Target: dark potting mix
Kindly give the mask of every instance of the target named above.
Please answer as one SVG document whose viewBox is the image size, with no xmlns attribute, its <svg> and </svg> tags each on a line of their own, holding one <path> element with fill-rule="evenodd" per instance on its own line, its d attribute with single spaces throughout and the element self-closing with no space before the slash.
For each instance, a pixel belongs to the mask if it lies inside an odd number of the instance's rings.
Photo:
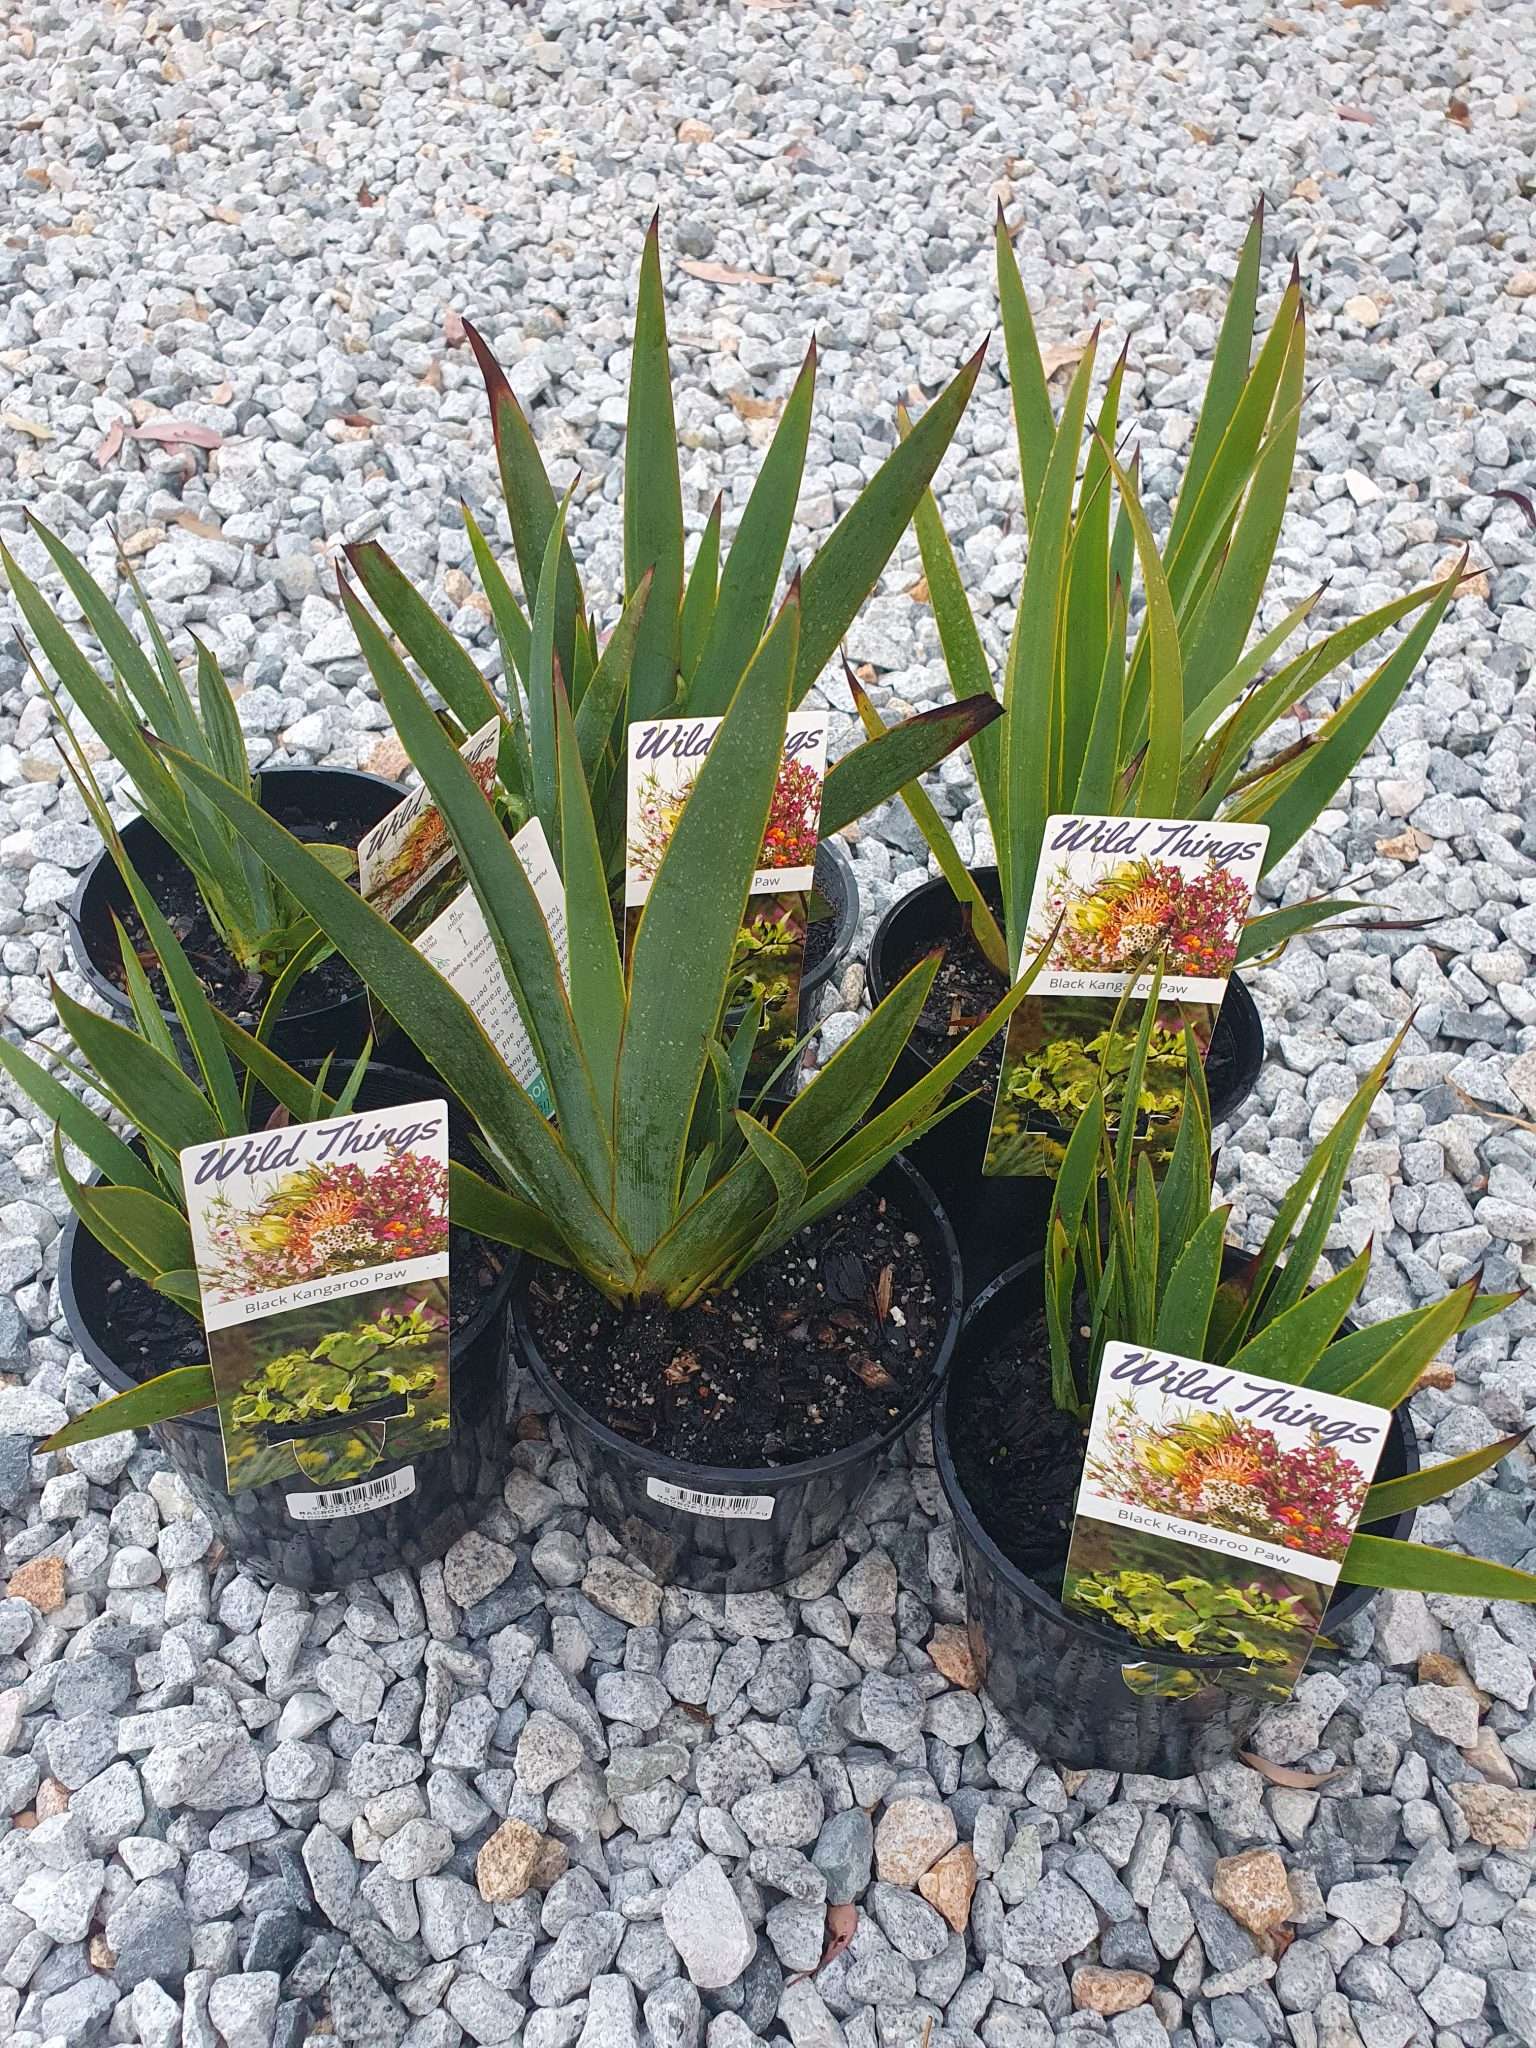
<svg viewBox="0 0 1536 2048">
<path fill-rule="evenodd" d="M 638 1445 L 682 1460 L 726 1466 L 784 1465 L 832 1453 L 891 1427 L 926 1382 L 952 1304 L 922 1242 L 880 1195 L 867 1190 L 837 1213 L 810 1226 L 734 1285 L 685 1310 L 615 1307 L 580 1276 L 543 1266 L 529 1285 L 529 1319 L 539 1350 L 562 1387 L 592 1415 Z"/>
</svg>

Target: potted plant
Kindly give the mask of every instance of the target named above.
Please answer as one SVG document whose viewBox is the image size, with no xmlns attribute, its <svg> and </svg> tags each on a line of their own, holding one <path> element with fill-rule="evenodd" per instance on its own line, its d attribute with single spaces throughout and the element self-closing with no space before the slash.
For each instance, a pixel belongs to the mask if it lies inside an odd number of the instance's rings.
<svg viewBox="0 0 1536 2048">
<path fill-rule="evenodd" d="M 643 250 L 633 342 L 623 476 L 624 572 L 621 613 L 607 642 L 601 642 L 566 531 L 572 492 L 557 495 L 524 412 L 490 346 L 469 321 L 463 326 L 486 386 L 508 528 L 528 610 L 521 605 L 478 519 L 462 508 L 471 550 L 500 649 L 507 730 L 500 767 L 516 824 L 537 813 L 555 845 L 550 676 L 558 672 L 569 696 L 607 873 L 615 889 L 622 878 L 624 826 L 623 742 L 627 723 L 649 716 L 719 716 L 765 630 L 782 577 L 813 418 L 817 360 L 814 338 L 783 409 L 729 545 L 722 545 L 722 499 L 717 497 L 689 554 L 670 369 L 658 222 L 652 221 Z M 792 700 L 797 706 L 817 681 L 895 548 L 953 435 L 981 367 L 980 351 L 960 371 L 867 483 L 800 574 L 801 630 Z M 814 1019 L 814 997 L 839 970 L 858 926 L 854 873 L 834 834 L 939 762 L 998 715 L 1000 706 L 987 691 L 910 718 L 886 735 L 854 745 L 826 776 L 800 990 L 802 1028 Z M 367 541 L 344 551 L 360 585 L 418 669 L 468 733 L 488 715 L 485 684 L 472 658 L 378 543 Z M 376 667 L 377 629 L 363 647 Z"/>
<path fill-rule="evenodd" d="M 942 943 L 947 954 L 901 1074 L 931 1062 L 949 1046 L 951 1014 L 979 1011 L 1005 986 L 1019 960 L 1047 817 L 1059 812 L 1223 820 L 1268 826 L 1267 872 L 1307 833 L 1382 727 L 1450 602 L 1461 568 L 1289 652 L 1326 584 L 1251 640 L 1284 513 L 1303 397 L 1306 327 L 1299 279 L 1293 275 L 1256 355 L 1252 353 L 1262 245 L 1262 212 L 1251 225 L 1234 280 L 1170 526 L 1159 547 L 1138 500 L 1136 463 L 1115 456 L 1126 355 L 1111 368 L 1091 435 L 1084 433 L 1098 334 L 1084 348 L 1058 419 L 1009 234 L 1000 214 L 995 234 L 998 281 L 1029 546 L 1001 688 L 997 686 L 935 500 L 926 493 L 915 516 L 923 570 L 954 695 L 995 692 L 1010 715 L 971 741 L 972 761 L 997 863 L 968 870 L 938 812 L 919 787 L 904 793 L 941 873 L 891 907 L 872 941 L 869 981 L 877 999 L 914 960 Z M 968 1081 L 978 1096 L 919 1160 L 951 1207 L 973 1281 L 995 1271 L 1021 1227 L 1041 1225 L 1050 1184 L 984 1187 L 979 1176 L 1001 1049 L 993 1046 Z M 1250 1091 L 1263 1058 L 1262 1027 L 1247 989 L 1234 975 L 1212 1034 L 1207 1066 L 1214 1121 L 1227 1122 Z M 1414 622 L 1383 662 L 1306 732 L 1292 726 L 1311 694 L 1379 635 L 1409 617 Z M 1263 912 L 1247 922 L 1237 959 L 1254 960 L 1300 932 L 1360 906 L 1317 899 Z M 879 730 L 879 716 L 861 699 L 867 729 Z M 1131 607 L 1137 567 L 1144 606 Z"/>
<path fill-rule="evenodd" d="M 548 1123 L 452 986 L 396 931 L 246 796 L 191 760 L 179 764 L 282 881 L 311 904 L 322 927 L 473 1115 L 496 1182 L 481 1182 L 464 1220 L 526 1253 L 514 1299 L 514 1349 L 560 1412 L 598 1517 L 661 1575 L 698 1587 L 752 1589 L 788 1578 L 852 1508 L 883 1452 L 931 1403 L 948 1361 L 961 1306 L 953 1239 L 938 1203 L 899 1154 L 936 1119 L 945 1090 L 1028 989 L 1027 974 L 933 1072 L 877 1115 L 868 1115 L 931 985 L 936 962 L 916 966 L 782 1112 L 740 1095 L 762 1008 L 726 1026 L 735 952 L 771 809 L 800 662 L 801 595 L 793 587 L 740 677 L 657 867 L 626 961 L 615 928 L 605 861 L 572 709 L 558 673 L 549 678 L 556 786 L 552 809 L 564 894 L 570 987 L 528 877 L 426 699 L 374 628 L 375 673 L 402 740 L 446 820 L 538 1060 L 556 1117 Z M 545 573 L 534 631 L 554 581 Z"/>
<path fill-rule="evenodd" d="M 405 793 L 392 782 L 358 770 L 298 765 L 269 768 L 253 778 L 232 693 L 210 648 L 197 640 L 195 698 L 126 561 L 121 566 L 136 599 L 149 644 L 147 652 L 97 581 L 61 541 L 33 517 L 30 523 L 110 664 L 110 680 L 99 673 L 54 607 L 3 545 L 0 552 L 13 593 L 45 663 L 103 746 L 124 770 L 140 814 L 122 826 L 122 846 L 181 940 L 209 997 L 232 1015 L 259 1018 L 276 988 L 275 1041 L 288 1057 L 304 1059 L 360 1048 L 368 1029 L 367 1006 L 354 973 L 324 945 L 309 914 L 260 866 L 166 756 L 156 754 L 145 731 L 195 757 L 246 791 L 299 836 L 315 843 L 341 874 L 354 870 L 353 846 Z M 71 944 L 79 970 L 115 1016 L 132 1014 L 116 926 L 123 923 L 149 974 L 165 1018 L 174 1023 L 173 1006 L 120 865 L 106 847 L 83 873 L 68 916 Z M 72 741 L 68 720 L 38 669 L 59 720 L 61 748 Z"/>
<path fill-rule="evenodd" d="M 127 1428 L 150 1427 L 228 1551 L 255 1577 L 317 1591 L 440 1556 L 496 1499 L 506 1470 L 505 1321 L 514 1263 L 503 1246 L 453 1222 L 450 1287 L 406 1313 L 382 1313 L 326 1356 L 347 1381 L 340 1407 L 358 1411 L 356 1476 L 388 1477 L 400 1463 L 377 1457 L 360 1418 L 400 1412 L 419 1383 L 425 1346 L 446 1319 L 449 1332 L 449 1412 L 444 1448 L 414 1459 L 410 1494 L 356 1518 L 308 1520 L 302 1506 L 337 1485 L 333 1460 L 320 1478 L 285 1473 L 229 1489 L 179 1158 L 182 1147 L 268 1128 L 279 1118 L 301 1122 L 414 1100 L 423 1093 L 420 1077 L 369 1063 L 366 1048 L 337 1092 L 327 1092 L 328 1063 L 302 1074 L 257 1038 L 216 1014 L 151 890 L 112 844 L 136 914 L 139 942 L 117 925 L 130 1014 L 126 1023 L 101 1015 L 54 987 L 57 1010 L 86 1065 L 59 1053 L 49 1066 L 0 1038 L 0 1067 L 53 1123 L 55 1168 L 73 1211 L 60 1243 L 59 1292 L 65 1319 L 85 1358 L 114 1393 L 41 1446 L 47 1452 Z M 335 1438 L 335 1419 L 292 1410 L 264 1384 L 250 1391 L 287 1440 Z M 450 1201 L 473 1153 L 466 1122 L 450 1108 Z M 148 947 L 193 1070 L 185 1072 L 140 952 Z M 95 1087 L 131 1134 L 125 1137 L 67 1085 L 69 1077 Z M 65 1147 L 74 1146 L 94 1170 L 83 1181 L 72 1172 Z"/>
<path fill-rule="evenodd" d="M 1437 1301 L 1358 1329 L 1348 1320 L 1371 1265 L 1369 1244 L 1333 1278 L 1309 1285 L 1347 1182 L 1351 1156 L 1399 1041 L 1394 1041 L 1286 1195 L 1257 1253 L 1227 1245 L 1227 1208 L 1212 1202 L 1209 1107 L 1200 1062 L 1190 1040 L 1179 1135 L 1160 1186 L 1123 1137 L 1110 1138 L 1100 1093 L 1074 1131 L 1055 1189 L 1045 1246 L 995 1279 L 969 1311 L 951 1380 L 935 1414 L 935 1458 L 960 1542 L 971 1640 L 993 1700 L 1029 1742 L 1070 1766 L 1182 1776 L 1227 1756 L 1260 1707 L 1253 1694 L 1230 1688 L 1268 1648 L 1263 1632 L 1280 1613 L 1257 1573 L 1240 1601 L 1193 1611 L 1182 1594 L 1153 1597 L 1146 1586 L 1108 1571 L 1088 1586 L 1096 1612 L 1062 1604 L 1063 1571 L 1084 1462 L 1085 1427 L 1106 1342 L 1120 1340 L 1393 1409 L 1393 1425 L 1322 1629 L 1340 1626 L 1384 1586 L 1519 1600 L 1536 1600 L 1536 1575 L 1408 1542 L 1414 1510 L 1492 1467 L 1522 1441 L 1514 1436 L 1420 1472 L 1407 1400 L 1441 1346 L 1515 1298 L 1480 1294 L 1475 1277 Z M 1159 1448 L 1144 1474 L 1152 1503 L 1215 1475 L 1259 1489 L 1279 1478 L 1249 1446 L 1192 1428 L 1188 1442 Z M 1145 1057 L 1151 1002 L 1133 1051 L 1133 1071 Z"/>
</svg>

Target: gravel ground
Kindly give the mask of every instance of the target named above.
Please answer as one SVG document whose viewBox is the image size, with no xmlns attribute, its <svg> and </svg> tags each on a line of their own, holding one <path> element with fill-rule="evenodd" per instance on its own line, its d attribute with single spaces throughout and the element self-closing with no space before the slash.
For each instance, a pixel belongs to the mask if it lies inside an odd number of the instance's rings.
<svg viewBox="0 0 1536 2048">
<path fill-rule="evenodd" d="M 991 322 L 990 213 L 1005 198 L 1049 343 L 1128 331 L 1153 513 L 1186 448 L 1224 280 L 1255 198 L 1269 201 L 1274 284 L 1297 256 L 1315 305 L 1312 385 L 1276 601 L 1330 576 L 1329 618 L 1391 597 L 1470 542 L 1480 572 L 1380 743 L 1279 882 L 1294 894 L 1355 882 L 1434 931 L 1301 944 L 1254 977 L 1272 1056 L 1222 1164 L 1241 1226 L 1256 1228 L 1393 1023 L 1419 1008 L 1350 1188 L 1337 1250 L 1376 1238 L 1371 1314 L 1436 1291 L 1479 1264 L 1501 1286 L 1536 1274 L 1536 703 L 1536 535 L 1503 491 L 1536 490 L 1536 249 L 1530 212 L 1536 9 L 1521 3 L 1092 8 L 555 0 L 540 8 L 228 2 L 215 10 L 17 1 L 0 27 L 0 528 L 14 545 L 30 506 L 110 577 L 112 520 L 171 625 L 204 633 L 241 677 L 253 757 L 389 764 L 386 726 L 327 591 L 335 543 L 376 534 L 487 653 L 455 501 L 494 502 L 481 396 L 448 313 L 483 322 L 561 465 L 585 476 L 578 528 L 597 589 L 614 586 L 627 303 L 643 219 L 664 208 L 688 497 L 696 523 L 722 479 L 731 515 L 811 328 L 820 336 L 822 401 L 802 506 L 808 545 L 889 447 L 895 398 L 932 392 Z M 1392 1595 L 1257 1737 L 1261 1755 L 1328 1780 L 1286 1787 L 1240 1764 L 1180 1784 L 1058 1771 L 1009 1736 L 963 1681 L 957 1560 L 920 1442 L 806 1582 L 727 1603 L 658 1590 L 615 1565 L 557 1440 L 524 1443 L 497 1516 L 438 1567 L 315 1603 L 242 1577 L 155 1453 L 124 1438 L 48 1460 L 30 1442 L 98 1393 L 58 1322 L 52 1282 L 62 1204 L 37 1124 L 7 1096 L 0 1121 L 0 1497 L 9 1595 L 0 1606 L 0 2027 L 13 2040 L 259 2048 L 328 2031 L 351 2043 L 707 2048 L 920 2048 L 1021 2048 L 1108 2031 L 1118 2048 L 1290 2040 L 1298 2048 L 1465 2048 L 1536 2039 L 1531 1614 L 1501 1604 Z M 0 1016 L 13 1036 L 50 1032 L 49 973 L 70 976 L 59 915 L 96 843 L 63 785 L 45 708 L 8 647 L 0 659 Z M 1022 550 L 1004 393 L 989 370 L 945 471 L 943 500 L 994 644 L 1006 633 Z M 1415 1416 L 1437 1455 L 1522 1427 L 1536 1404 L 1536 1314 L 1523 1307 L 1475 1335 Z M 906 555 L 851 638 L 887 706 L 936 702 L 943 683 Z M 1532 1565 L 1525 1457 L 1421 1520 L 1427 1535 Z M 856 845 L 867 922 L 924 871 L 910 827 L 890 815 Z M 816 1974 L 828 1902 L 859 1905 L 852 1947 Z M 970 839 L 970 790 L 952 769 L 938 793 Z M 862 991 L 850 969 L 827 1030 L 846 1035 Z M 214 430 L 212 450 L 156 434 L 169 416 Z M 759 277 L 680 276 L 677 258 Z"/>
</svg>

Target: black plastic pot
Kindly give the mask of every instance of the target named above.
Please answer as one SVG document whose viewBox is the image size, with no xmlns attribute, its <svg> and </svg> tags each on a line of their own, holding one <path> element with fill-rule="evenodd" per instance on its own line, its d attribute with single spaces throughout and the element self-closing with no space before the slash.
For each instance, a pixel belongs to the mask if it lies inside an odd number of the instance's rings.
<svg viewBox="0 0 1536 2048">
<path fill-rule="evenodd" d="M 1051 1179 L 982 1175 L 993 1110 L 993 1092 L 983 1090 L 908 1150 L 914 1163 L 934 1187 L 954 1227 L 961 1250 L 968 1299 L 974 1300 L 987 1281 L 1042 1243 L 1054 1185 Z M 947 883 L 940 877 L 893 903 L 876 928 L 870 947 L 869 979 L 872 1002 L 882 1001 L 922 952 L 965 940 L 959 907 Z M 1264 1060 L 1263 1021 L 1241 977 L 1233 976 L 1217 1019 L 1206 1063 L 1213 1124 L 1229 1122 L 1251 1093 Z M 900 1055 L 881 1103 L 916 1084 L 934 1063 L 910 1040 Z M 996 869 L 973 870 L 983 887 L 996 883 Z"/>
<path fill-rule="evenodd" d="M 951 1433 L 972 1373 L 1004 1336 L 1041 1303 L 1040 1257 L 1038 1253 L 1008 1270 L 988 1287 L 967 1313 L 951 1376 L 933 1415 L 936 1464 L 954 1519 L 963 1570 L 970 1644 L 990 1698 L 1021 1736 L 1044 1755 L 1068 1767 L 1182 1777 L 1230 1758 L 1262 1709 L 1262 1701 L 1225 1691 L 1214 1681 L 1237 1660 L 1164 1656 L 1142 1648 L 1118 1630 L 1068 1610 L 1006 1557 L 975 1514 L 955 1467 Z M 1135 1664 L 1208 1674 L 1213 1682 L 1186 1698 L 1172 1698 L 1130 1688 L 1123 1669 Z M 1376 1475 L 1384 1480 L 1419 1468 L 1417 1440 L 1406 1408 L 1396 1410 Z M 1328 1634 L 1362 1612 L 1376 1595 L 1370 1587 L 1341 1586 L 1325 1612 L 1323 1632 Z M 1369 1533 L 1407 1539 L 1415 1521 L 1412 1510 L 1392 1521 L 1369 1526 Z"/>
<path fill-rule="evenodd" d="M 411 1465 L 415 1488 L 407 1497 L 356 1516 L 309 1522 L 292 1517 L 285 1504 L 289 1495 L 325 1492 L 298 1475 L 228 1493 L 220 1425 L 212 1409 L 160 1424 L 151 1433 L 241 1569 L 261 1580 L 321 1593 L 394 1568 L 417 1569 L 441 1555 L 479 1520 L 498 1496 L 508 1468 L 508 1405 L 506 1381 L 506 1310 L 517 1261 L 504 1247 L 489 1247 L 503 1262 L 473 1316 L 453 1336 L 450 1349 L 451 1443 L 444 1449 L 381 1463 L 368 1478 L 380 1479 Z M 125 1270 L 71 1214 L 63 1230 L 58 1273 L 60 1304 L 72 1335 L 87 1361 L 115 1393 L 139 1385 L 105 1347 L 102 1338 L 107 1291 Z M 395 1069 L 371 1067 L 359 1100 L 364 1108 L 409 1099 L 422 1087 L 418 1077 Z"/>
<path fill-rule="evenodd" d="M 665 1583 L 709 1593 L 763 1591 L 793 1578 L 855 1511 L 889 1448 L 926 1412 L 939 1392 L 959 1330 L 962 1279 L 953 1233 L 930 1188 L 900 1157 L 873 1182 L 924 1244 L 939 1286 L 949 1285 L 949 1311 L 925 1382 L 897 1419 L 879 1433 L 817 1459 L 785 1466 L 717 1467 L 692 1464 L 652 1452 L 610 1429 L 568 1393 L 540 1351 L 527 1316 L 526 1290 L 541 1268 L 527 1260 L 512 1299 L 512 1345 L 539 1388 L 560 1415 L 570 1450 L 584 1481 L 590 1510 L 619 1542 Z M 730 1496 L 735 1512 L 727 1515 L 673 1505 L 678 1490 L 690 1496 Z"/>
<path fill-rule="evenodd" d="M 841 970 L 853 943 L 859 920 L 859 897 L 853 866 L 846 852 L 834 838 L 819 842 L 815 860 L 814 889 L 830 904 L 829 939 L 825 950 L 805 969 L 800 984 L 801 1030 L 805 1031 L 811 1018 L 808 1002 Z"/>
<path fill-rule="evenodd" d="M 352 844 L 400 802 L 406 793 L 399 785 L 361 770 L 293 765 L 261 770 L 258 787 L 263 809 L 301 838 L 327 837 Z M 128 891 L 110 854 L 104 848 L 82 875 L 68 914 L 69 935 L 78 970 L 116 1017 L 131 1017 L 129 998 L 106 970 L 118 957 L 112 914 L 122 915 L 131 907 Z M 306 1009 L 301 986 L 273 1032 L 274 1049 L 291 1061 L 320 1060 L 330 1053 L 345 1054 L 360 1051 L 369 1029 L 368 1002 L 360 983 L 343 998 Z M 124 847 L 137 872 L 157 895 L 171 876 L 185 876 L 185 866 L 147 820 L 136 816 L 121 828 Z M 166 1021 L 180 1037 L 173 1011 L 165 1011 Z"/>
</svg>

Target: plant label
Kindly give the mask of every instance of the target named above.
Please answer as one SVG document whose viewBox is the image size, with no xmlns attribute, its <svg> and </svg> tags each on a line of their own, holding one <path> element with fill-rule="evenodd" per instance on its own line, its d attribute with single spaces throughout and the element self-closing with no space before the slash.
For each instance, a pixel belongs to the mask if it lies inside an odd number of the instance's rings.
<svg viewBox="0 0 1536 2048">
<path fill-rule="evenodd" d="M 799 1037 L 799 994 L 809 925 L 817 912 L 811 896 L 826 766 L 827 733 L 825 715 L 802 713 L 791 716 L 761 849 L 737 943 L 727 1010 L 736 1010 L 758 997 L 763 1005 L 763 1021 L 747 1070 L 747 1081 L 758 1085 L 776 1071 Z M 632 945 L 640 914 L 722 718 L 697 717 L 638 721 L 628 727 L 625 902 L 627 950 Z"/>
<path fill-rule="evenodd" d="M 363 836 L 357 845 L 359 893 L 379 914 L 407 929 L 418 928 L 435 913 L 441 890 L 424 894 L 452 868 L 449 885 L 457 881 L 457 853 L 442 814 L 425 787 L 415 790 Z M 459 753 L 489 801 L 493 801 L 497 785 L 497 765 L 502 723 L 494 718 L 462 744 Z"/>
<path fill-rule="evenodd" d="M 1147 1656 L 1127 1661 L 1126 1680 L 1133 1688 L 1183 1696 L 1211 1685 L 1273 1699 L 1288 1697 L 1309 1654 L 1362 1512 L 1391 1421 L 1390 1410 L 1154 1349 L 1114 1341 L 1106 1346 L 1090 1426 L 1063 1591 L 1064 1604 L 1120 1628 Z"/>
<path fill-rule="evenodd" d="M 1205 1056 L 1232 970 L 1269 836 L 1267 827 L 1210 822 L 1063 814 L 1048 818 L 1020 963 L 1021 971 L 1048 945 L 1047 962 L 1009 1021 L 984 1170 L 987 1175 L 1055 1176 L 1073 1128 L 1096 1088 L 1103 1087 L 1111 1125 L 1116 1122 L 1144 1002 L 1160 965 L 1163 977 L 1136 1117 L 1138 1144 L 1160 1158 L 1172 1144 L 1183 1091 L 1185 1026 Z"/>
<path fill-rule="evenodd" d="M 765 1493 L 734 1494 L 705 1491 L 664 1481 L 651 1475 L 647 1479 L 647 1497 L 691 1515 L 731 1520 L 770 1520 L 775 1506 L 773 1496 Z"/>
<path fill-rule="evenodd" d="M 416 948 L 444 975 L 471 1009 L 503 1060 L 546 1117 L 552 1113 L 552 1100 L 531 1039 L 501 965 L 489 927 L 473 889 L 467 884 L 415 940 Z M 563 884 L 556 868 L 540 821 L 535 817 L 511 841 L 537 899 L 559 959 L 562 976 L 568 977 L 568 941 Z"/>
<path fill-rule="evenodd" d="M 193 1145 L 180 1158 L 231 1493 L 275 1481 L 299 1482 L 286 1501 L 295 1520 L 311 1520 L 372 1511 L 415 1490 L 413 1459 L 449 1443 L 449 1245 L 447 1105 L 427 1100 Z"/>
</svg>

